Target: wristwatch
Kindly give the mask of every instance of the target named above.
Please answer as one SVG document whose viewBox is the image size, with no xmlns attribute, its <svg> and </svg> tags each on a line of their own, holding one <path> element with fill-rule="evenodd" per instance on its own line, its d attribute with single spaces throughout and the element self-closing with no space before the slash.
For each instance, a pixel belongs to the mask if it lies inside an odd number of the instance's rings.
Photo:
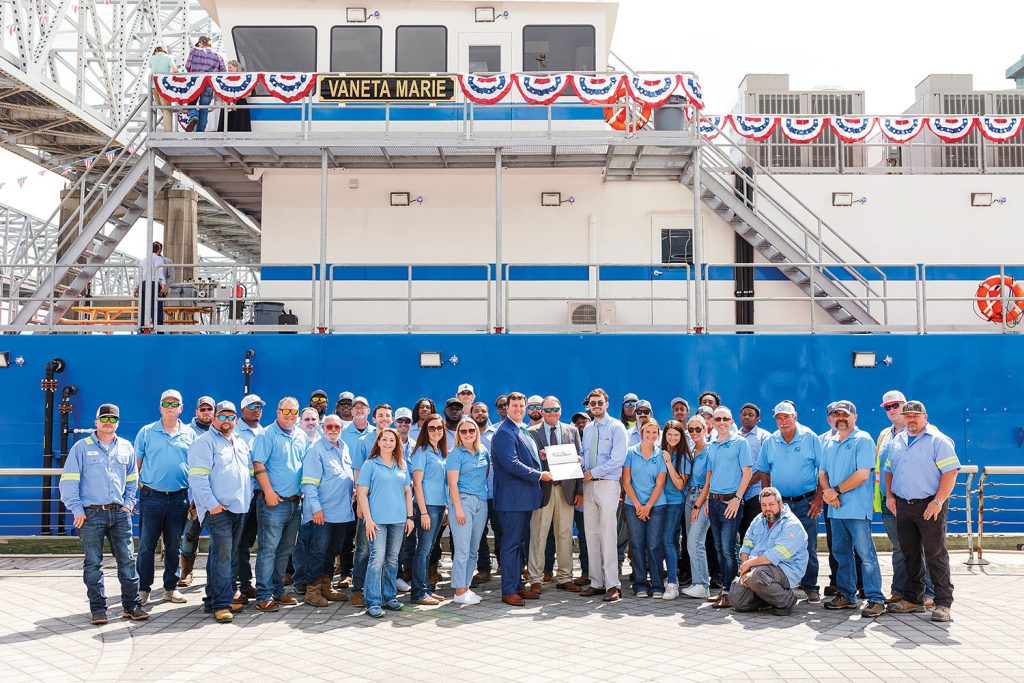
<svg viewBox="0 0 1024 683">
<path fill-rule="evenodd" d="M 833 487 L 833 489 L 837 494 L 841 494 L 842 492 L 839 485 L 837 485 Z"/>
</svg>

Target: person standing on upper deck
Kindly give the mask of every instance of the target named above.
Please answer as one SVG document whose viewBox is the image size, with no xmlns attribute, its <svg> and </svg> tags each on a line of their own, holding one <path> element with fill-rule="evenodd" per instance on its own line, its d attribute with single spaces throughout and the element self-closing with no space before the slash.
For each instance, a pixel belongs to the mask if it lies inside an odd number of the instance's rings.
<svg viewBox="0 0 1024 683">
<path fill-rule="evenodd" d="M 227 71 L 224 60 L 212 47 L 211 38 L 202 35 L 191 50 L 185 63 L 185 71 L 189 73 L 223 73 Z M 211 86 L 207 85 L 201 93 L 197 103 L 200 108 L 189 111 L 189 122 L 186 128 L 187 132 L 205 131 L 209 115 L 208 106 L 212 100 L 214 92 Z"/>
<path fill-rule="evenodd" d="M 178 69 L 173 58 L 168 53 L 165 45 L 156 45 L 148 61 L 148 65 L 152 76 L 156 76 L 177 73 Z M 162 120 L 164 132 L 173 132 L 175 128 L 175 111 L 171 107 L 171 103 L 162 96 L 156 87 L 152 87 L 151 90 L 154 104 L 161 107 L 160 113 Z"/>
</svg>

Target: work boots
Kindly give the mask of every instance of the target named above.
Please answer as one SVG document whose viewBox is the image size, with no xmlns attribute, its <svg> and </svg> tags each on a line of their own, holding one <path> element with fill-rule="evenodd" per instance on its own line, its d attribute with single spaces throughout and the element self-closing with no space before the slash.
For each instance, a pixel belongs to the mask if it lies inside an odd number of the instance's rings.
<svg viewBox="0 0 1024 683">
<path fill-rule="evenodd" d="M 193 581 L 193 570 L 196 558 L 195 556 L 187 557 L 181 554 L 181 566 L 180 573 L 181 577 L 177 584 L 180 587 L 187 587 L 191 585 Z"/>
<path fill-rule="evenodd" d="M 315 607 L 324 607 L 329 604 L 328 600 L 321 595 L 321 583 L 312 583 L 307 586 L 303 600 L 305 604 Z"/>
<path fill-rule="evenodd" d="M 322 576 L 320 582 L 320 595 L 329 601 L 347 601 L 349 596 L 346 592 L 335 590 L 332 586 L 332 577 L 328 576 Z M 310 589 L 311 588 L 307 587 L 307 595 Z"/>
</svg>

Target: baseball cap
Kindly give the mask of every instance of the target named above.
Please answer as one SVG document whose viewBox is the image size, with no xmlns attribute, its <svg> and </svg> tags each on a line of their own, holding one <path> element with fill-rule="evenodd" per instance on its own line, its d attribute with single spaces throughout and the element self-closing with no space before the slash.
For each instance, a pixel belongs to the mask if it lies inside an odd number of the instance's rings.
<svg viewBox="0 0 1024 683">
<path fill-rule="evenodd" d="M 571 421 L 575 421 L 576 419 L 581 417 L 585 419 L 589 422 L 590 418 L 588 414 L 584 412 L 577 412 L 571 416 Z"/>
<path fill-rule="evenodd" d="M 107 416 L 119 417 L 119 407 L 115 404 L 106 403 L 100 405 L 96 413 L 96 418 Z"/>
<path fill-rule="evenodd" d="M 830 415 L 833 411 L 837 402 L 831 402 L 827 404 L 826 411 L 826 415 Z"/>
<path fill-rule="evenodd" d="M 457 393 L 469 392 L 475 394 L 474 387 L 468 383 L 464 383 L 459 385 Z"/>
<path fill-rule="evenodd" d="M 622 400 L 623 403 L 627 402 L 634 401 L 634 402 L 638 400 L 637 394 L 633 393 L 627 393 Z"/>
<path fill-rule="evenodd" d="M 358 404 L 356 403 L 361 403 L 367 406 L 368 408 L 369 404 L 368 401 L 365 397 L 361 396 L 358 396 L 353 399 L 353 405 Z"/>
<path fill-rule="evenodd" d="M 324 398 L 325 399 L 327 398 L 327 394 L 325 390 L 321 389 L 317 389 L 311 393 L 311 398 L 314 397 L 320 396 Z"/>
<path fill-rule="evenodd" d="M 794 404 L 788 401 L 782 401 L 775 405 L 773 412 L 773 415 L 785 414 L 792 415 L 796 415 L 797 413 Z"/>
<path fill-rule="evenodd" d="M 462 403 L 457 397 L 451 397 L 446 400 L 445 407 L 456 405 L 461 407 Z"/>
<path fill-rule="evenodd" d="M 708 406 L 699 406 L 696 412 L 697 415 L 706 416 L 713 416 L 713 410 Z"/>
<path fill-rule="evenodd" d="M 355 397 L 353 393 L 349 391 L 344 391 L 339 394 L 338 401 L 345 401 L 343 400 L 353 401 Z"/>
<path fill-rule="evenodd" d="M 177 390 L 173 389 L 166 389 L 161 395 L 160 400 L 163 401 L 167 399 L 174 399 L 180 402 L 182 401 L 182 396 Z"/>
<path fill-rule="evenodd" d="M 917 413 L 926 414 L 927 412 L 925 406 L 922 402 L 914 400 L 908 400 L 905 404 L 900 414 Z"/>
<path fill-rule="evenodd" d="M 197 408 L 204 405 L 208 405 L 212 407 L 216 406 L 216 401 L 212 397 L 208 396 L 203 396 L 198 399 L 196 406 Z"/>
<path fill-rule="evenodd" d="M 895 390 L 891 390 L 884 393 L 880 407 L 885 407 L 895 403 L 906 402 L 906 397 L 901 391 Z"/>
<path fill-rule="evenodd" d="M 676 397 L 671 400 L 670 404 L 673 408 L 676 404 L 680 403 L 684 403 L 683 404 L 688 406 L 689 405 L 687 401 L 683 398 L 681 397 Z"/>
<path fill-rule="evenodd" d="M 536 395 L 531 395 L 527 401 L 527 405 L 539 405 L 543 403 L 543 397 Z"/>
<path fill-rule="evenodd" d="M 223 412 L 227 412 L 238 413 L 233 402 L 225 400 L 226 401 L 221 401 L 216 404 L 215 411 L 218 413 Z"/>
<path fill-rule="evenodd" d="M 405 418 L 412 419 L 412 413 L 410 409 L 405 407 L 401 407 L 397 409 L 394 415 L 395 420 Z"/>
<path fill-rule="evenodd" d="M 637 403 L 636 408 L 639 409 L 641 408 L 652 409 L 651 403 L 647 400 L 639 400 Z"/>
<path fill-rule="evenodd" d="M 846 411 L 848 413 L 854 415 L 858 413 L 855 406 L 851 401 L 845 400 L 840 400 L 831 404 L 830 413 L 840 410 Z"/>
<path fill-rule="evenodd" d="M 256 394 L 249 394 L 242 399 L 241 404 L 241 408 L 244 409 L 248 408 L 256 404 L 260 406 L 265 406 L 265 402 Z"/>
</svg>

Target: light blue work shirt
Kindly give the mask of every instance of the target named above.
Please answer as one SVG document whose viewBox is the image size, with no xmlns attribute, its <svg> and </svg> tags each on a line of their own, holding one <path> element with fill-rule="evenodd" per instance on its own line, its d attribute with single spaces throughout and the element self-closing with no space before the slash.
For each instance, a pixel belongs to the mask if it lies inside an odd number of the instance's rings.
<svg viewBox="0 0 1024 683">
<path fill-rule="evenodd" d="M 101 444 L 95 432 L 76 442 L 68 454 L 59 483 L 60 497 L 65 506 L 76 517 L 83 515 L 87 506 L 116 504 L 131 509 L 135 507 L 138 484 L 138 469 L 133 446 L 129 440 L 116 436 L 109 445 Z"/>
<path fill-rule="evenodd" d="M 249 427 L 244 421 L 239 418 L 236 422 L 234 433 L 237 437 L 242 439 L 250 449 L 250 460 L 255 438 L 267 429 L 258 423 L 255 427 Z M 251 479 L 252 489 L 254 492 L 260 490 L 254 475 Z M 250 475 L 253 471 L 251 462 L 250 463 Z"/>
<path fill-rule="evenodd" d="M 353 460 L 353 465 L 357 454 L 358 441 L 365 435 L 374 433 L 376 429 L 372 424 L 368 424 L 363 430 L 356 429 L 354 421 L 344 427 L 341 431 L 340 437 L 345 443 Z M 358 470 L 358 467 L 353 468 Z"/>
<path fill-rule="evenodd" d="M 788 579 L 790 588 L 797 588 L 805 572 L 808 560 L 807 535 L 800 520 L 789 510 L 788 506 L 783 505 L 781 515 L 770 528 L 762 513 L 755 517 L 747 531 L 739 552 L 753 558 L 764 555 L 772 564 L 781 568 Z"/>
<path fill-rule="evenodd" d="M 428 445 L 414 450 L 410 458 L 410 474 L 419 471 L 423 471 L 422 487 L 425 505 L 444 506 L 447 502 L 447 486 L 445 468 L 445 460 L 440 453 Z"/>
<path fill-rule="evenodd" d="M 410 487 L 407 467 L 400 467 L 396 461 L 390 468 L 380 457 L 374 457 L 365 462 L 360 474 L 358 487 L 368 489 L 368 501 L 372 520 L 377 524 L 395 524 L 404 523 L 408 516 L 405 493 Z"/>
<path fill-rule="evenodd" d="M 301 488 L 304 497 L 302 508 L 302 524 L 310 522 L 315 512 L 323 512 L 326 523 L 341 523 L 354 521 L 355 517 L 352 504 L 354 484 L 354 473 L 350 455 L 344 442 L 339 440 L 337 445 L 331 444 L 328 438 L 322 438 L 307 451 L 303 461 Z"/>
<path fill-rule="evenodd" d="M 416 442 L 421 431 L 420 426 L 415 420 L 410 427 L 409 436 L 409 440 L 414 443 Z"/>
<path fill-rule="evenodd" d="M 489 424 L 487 428 L 481 433 L 481 443 L 489 452 L 491 441 L 497 429 L 497 425 L 493 424 Z"/>
<path fill-rule="evenodd" d="M 627 449 L 639 444 L 641 441 L 641 435 L 636 424 L 635 424 L 626 430 L 627 442 Z"/>
<path fill-rule="evenodd" d="M 458 480 L 458 490 L 460 494 L 471 494 L 485 501 L 487 494 L 487 480 L 490 467 L 490 457 L 488 451 L 482 448 L 476 453 L 471 453 L 464 445 L 460 445 L 445 458 L 445 472 L 459 471 Z M 451 498 L 449 489 L 449 503 L 451 503 Z"/>
<path fill-rule="evenodd" d="M 627 430 L 620 421 L 606 414 L 601 420 L 592 420 L 585 428 L 581 438 L 583 465 L 583 469 L 590 472 L 595 479 L 620 480 L 622 467 L 626 457 L 627 445 Z"/>
<path fill-rule="evenodd" d="M 743 474 L 742 468 L 752 466 L 749 445 L 743 437 L 733 434 L 721 443 L 717 438 L 707 446 L 708 454 L 708 469 L 711 478 L 710 493 L 719 494 L 735 494 L 741 482 Z"/>
<path fill-rule="evenodd" d="M 637 499 L 641 505 L 647 505 L 652 495 L 659 475 L 664 473 L 667 481 L 667 468 L 661 448 L 656 446 L 649 460 L 644 458 L 641 452 L 640 444 L 628 448 L 623 467 L 630 469 L 630 482 Z M 654 508 L 667 504 L 663 490 L 654 504 Z M 668 481 L 665 486 L 672 485 Z M 633 502 L 627 498 L 627 503 Z"/>
<path fill-rule="evenodd" d="M 290 497 L 300 494 L 300 487 L 303 458 L 308 448 L 308 441 L 304 432 L 299 428 L 293 428 L 289 436 L 275 421 L 267 427 L 264 432 L 254 439 L 252 454 L 252 462 L 262 462 L 268 473 L 272 490 L 282 497 Z"/>
<path fill-rule="evenodd" d="M 822 470 L 827 474 L 830 486 L 834 487 L 840 484 L 859 469 L 869 469 L 869 475 L 865 482 L 851 490 L 840 493 L 840 508 L 828 507 L 828 517 L 835 519 L 872 519 L 874 498 L 874 481 L 871 475 L 875 465 L 875 442 L 867 432 L 855 427 L 847 438 L 840 440 L 838 433 L 825 441 L 823 455 Z"/>
<path fill-rule="evenodd" d="M 248 513 L 253 494 L 250 477 L 250 451 L 244 440 L 233 434 L 230 440 L 215 429 L 211 429 L 196 439 L 190 447 L 188 456 L 189 474 L 189 485 L 199 518 L 202 521 L 210 510 L 221 504 L 232 513 Z"/>
<path fill-rule="evenodd" d="M 892 484 L 891 491 L 895 496 L 908 500 L 916 500 L 930 497 L 937 493 L 942 474 L 952 470 L 958 470 L 961 464 L 956 454 L 952 440 L 932 425 L 928 424 L 922 432 L 908 444 L 909 431 L 904 430 L 889 440 L 882 457 L 885 464 L 885 472 L 892 472 Z"/>
<path fill-rule="evenodd" d="M 358 472 L 369 455 L 375 442 L 376 444 L 377 432 L 375 426 L 371 432 L 369 428 L 361 435 L 357 441 L 355 450 L 350 452 L 354 471 Z"/>
<path fill-rule="evenodd" d="M 687 482 L 687 488 L 703 488 L 706 481 L 709 459 L 709 450 L 706 443 L 705 446 L 700 452 L 694 455 L 691 461 L 684 459 L 683 464 L 684 471 L 680 471 L 680 475 L 686 474 L 689 475 Z M 691 449 L 691 453 L 695 453 L 695 447 Z"/>
<path fill-rule="evenodd" d="M 796 431 L 791 442 L 786 443 L 779 430 L 775 431 L 768 440 L 763 443 L 757 464 L 757 469 L 770 475 L 772 485 L 785 497 L 801 496 L 816 490 L 818 481 L 818 472 L 822 463 L 822 445 L 819 435 L 797 422 Z"/>
<path fill-rule="evenodd" d="M 197 418 L 193 417 L 189 424 L 190 427 L 198 437 L 207 431 L 209 431 L 212 426 L 212 423 L 208 425 L 203 424 L 198 422 Z"/>
<path fill-rule="evenodd" d="M 757 467 L 759 456 L 763 443 L 770 438 L 771 434 L 767 430 L 755 425 L 750 431 L 745 433 L 741 430 L 737 433 L 741 436 L 746 439 L 750 447 L 751 461 L 753 463 L 752 476 L 760 471 Z M 749 500 L 758 496 L 763 488 L 760 481 L 756 481 L 752 478 L 751 482 L 744 496 L 744 500 Z"/>
<path fill-rule="evenodd" d="M 161 421 L 159 420 L 143 427 L 137 434 L 134 445 L 136 459 L 141 461 L 140 483 L 148 488 L 167 493 L 180 491 L 188 488 L 188 449 L 198 436 L 189 426 L 178 420 L 176 432 L 172 435 L 168 434 Z"/>
<path fill-rule="evenodd" d="M 678 505 L 684 503 L 684 494 L 683 490 L 676 487 L 671 477 L 667 472 L 667 464 L 666 467 L 666 481 L 664 489 L 664 500 L 666 505 Z M 683 476 L 685 469 L 688 465 L 688 461 L 685 455 L 681 453 L 679 466 L 676 470 L 679 476 Z M 675 458 L 671 455 L 673 466 L 675 466 Z M 679 444 L 679 448 L 682 449 L 682 444 Z"/>
</svg>

